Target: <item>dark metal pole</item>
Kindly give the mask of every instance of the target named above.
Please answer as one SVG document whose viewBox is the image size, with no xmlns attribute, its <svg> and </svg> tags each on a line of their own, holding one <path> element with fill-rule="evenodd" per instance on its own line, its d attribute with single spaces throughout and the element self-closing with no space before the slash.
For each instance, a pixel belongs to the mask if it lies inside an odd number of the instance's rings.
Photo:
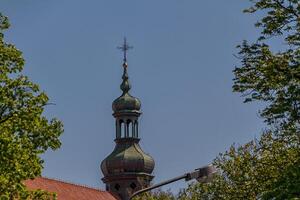
<svg viewBox="0 0 300 200">
<path fill-rule="evenodd" d="M 130 200 L 134 197 L 140 194 L 151 190 L 168 184 L 175 182 L 182 179 L 185 179 L 185 181 L 189 181 L 193 179 L 197 179 L 197 181 L 202 182 L 210 182 L 213 175 L 214 174 L 217 172 L 215 167 L 212 165 L 207 165 L 194 171 L 187 173 L 181 176 L 176 177 L 163 182 L 157 184 L 137 191 L 130 196 L 129 200 Z"/>
<path fill-rule="evenodd" d="M 155 185 L 145 188 L 134 193 L 133 193 L 129 199 L 130 200 L 134 197 L 140 194 L 151 190 L 165 185 L 169 184 L 173 182 L 175 182 L 182 179 L 186 179 L 187 178 L 189 174 L 184 174 L 186 175 L 179 176 L 172 179 L 170 179 L 168 180 Z"/>
</svg>

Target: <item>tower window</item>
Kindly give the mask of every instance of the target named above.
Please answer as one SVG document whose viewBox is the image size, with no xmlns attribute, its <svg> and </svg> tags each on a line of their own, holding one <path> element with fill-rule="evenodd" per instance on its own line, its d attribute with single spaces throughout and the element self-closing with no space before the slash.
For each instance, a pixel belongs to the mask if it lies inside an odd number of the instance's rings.
<svg viewBox="0 0 300 200">
<path fill-rule="evenodd" d="M 130 186 L 133 190 L 136 188 L 136 184 L 135 183 L 131 183 Z"/>
<path fill-rule="evenodd" d="M 132 135 L 130 128 L 131 124 L 131 120 L 129 118 L 126 123 L 126 137 L 131 137 Z"/>
<path fill-rule="evenodd" d="M 122 138 L 125 137 L 126 133 L 126 125 L 122 120 L 121 127 L 121 136 Z"/>
<path fill-rule="evenodd" d="M 138 121 L 135 121 L 135 126 L 134 124 L 135 132 L 135 137 L 138 138 Z"/>
<path fill-rule="evenodd" d="M 114 188 L 118 191 L 119 191 L 120 187 L 120 185 L 119 184 L 115 184 Z"/>
</svg>

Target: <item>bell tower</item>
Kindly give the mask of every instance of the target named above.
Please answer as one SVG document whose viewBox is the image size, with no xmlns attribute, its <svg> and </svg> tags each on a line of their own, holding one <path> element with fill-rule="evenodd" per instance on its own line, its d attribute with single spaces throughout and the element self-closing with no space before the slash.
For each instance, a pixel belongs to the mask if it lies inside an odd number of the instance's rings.
<svg viewBox="0 0 300 200">
<path fill-rule="evenodd" d="M 128 46 L 125 37 L 123 46 L 119 48 L 124 52 L 123 65 L 123 71 L 122 82 L 120 86 L 122 91 L 122 95 L 116 99 L 114 101 L 112 105 L 113 115 L 115 119 L 116 133 L 115 132 L 116 137 L 115 141 L 116 145 L 112 153 L 103 160 L 101 164 L 101 169 L 104 175 L 102 180 L 106 185 L 106 190 L 114 194 L 120 198 L 120 200 L 128 200 L 131 194 L 150 185 L 150 183 L 154 176 L 151 175 L 155 164 L 153 158 L 149 155 L 143 152 L 139 144 L 140 139 L 139 136 L 139 126 L 138 120 L 141 113 L 140 109 L 141 107 L 141 103 L 139 99 L 130 95 L 129 91 L 131 88 L 127 71 L 128 66 L 127 61 L 127 50 L 133 47 Z"/>
</svg>

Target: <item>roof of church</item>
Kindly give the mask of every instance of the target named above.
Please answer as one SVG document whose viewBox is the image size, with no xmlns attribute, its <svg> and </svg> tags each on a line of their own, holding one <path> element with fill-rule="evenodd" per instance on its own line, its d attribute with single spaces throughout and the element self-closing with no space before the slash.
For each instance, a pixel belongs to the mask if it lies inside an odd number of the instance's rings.
<svg viewBox="0 0 300 200">
<path fill-rule="evenodd" d="M 106 191 L 102 191 L 94 188 L 86 187 L 88 186 L 78 185 L 73 183 L 69 183 L 62 181 L 43 177 L 39 177 L 32 180 L 27 180 L 25 181 L 25 185 L 30 189 L 34 190 L 36 189 L 40 189 L 45 190 L 50 192 L 54 192 L 57 194 L 58 200 L 116 200 L 116 198 L 110 193 Z"/>
</svg>

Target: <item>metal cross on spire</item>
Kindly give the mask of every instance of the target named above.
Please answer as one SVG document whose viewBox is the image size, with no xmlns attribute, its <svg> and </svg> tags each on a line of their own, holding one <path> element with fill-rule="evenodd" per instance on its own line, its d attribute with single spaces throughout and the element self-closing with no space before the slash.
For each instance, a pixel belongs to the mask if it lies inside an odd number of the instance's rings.
<svg viewBox="0 0 300 200">
<path fill-rule="evenodd" d="M 126 37 L 124 37 L 124 41 L 123 46 L 116 47 L 119 49 L 123 51 L 124 55 L 123 60 L 125 64 L 127 61 L 127 52 L 128 50 L 134 48 L 131 46 L 129 46 L 127 42 Z"/>
</svg>

